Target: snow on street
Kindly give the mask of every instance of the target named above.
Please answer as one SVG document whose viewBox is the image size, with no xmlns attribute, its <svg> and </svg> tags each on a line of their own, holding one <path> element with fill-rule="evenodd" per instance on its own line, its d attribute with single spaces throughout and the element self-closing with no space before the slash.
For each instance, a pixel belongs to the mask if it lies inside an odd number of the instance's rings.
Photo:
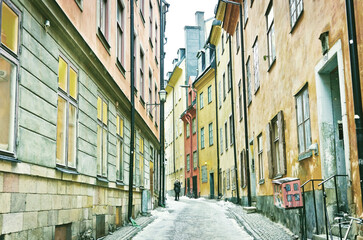
<svg viewBox="0 0 363 240">
<path fill-rule="evenodd" d="M 253 239 L 231 216 L 227 211 L 227 207 L 219 202 L 202 199 L 190 199 L 186 197 L 181 197 L 179 201 L 174 201 L 174 198 L 169 197 L 167 201 L 167 207 L 152 211 L 152 215 L 157 216 L 156 220 L 140 232 L 133 238 L 134 240 L 157 239 L 172 239 L 176 240 L 199 239 L 226 239 L 230 240 L 237 239 Z"/>
</svg>

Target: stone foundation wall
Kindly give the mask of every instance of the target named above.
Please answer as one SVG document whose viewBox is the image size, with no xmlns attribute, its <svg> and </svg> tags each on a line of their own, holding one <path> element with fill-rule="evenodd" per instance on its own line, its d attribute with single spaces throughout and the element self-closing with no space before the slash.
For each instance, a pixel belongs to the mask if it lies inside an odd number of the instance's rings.
<svg viewBox="0 0 363 240">
<path fill-rule="evenodd" d="M 0 237 L 4 237 L 5 240 L 16 239 L 54 239 L 57 226 L 71 223 L 71 231 L 72 239 L 78 239 L 85 232 L 90 229 L 92 230 L 92 236 L 96 238 L 96 215 L 105 215 L 105 234 L 116 229 L 116 221 L 122 226 L 127 221 L 128 192 L 122 187 L 111 188 L 102 186 L 76 182 L 51 179 L 41 177 L 0 172 L 0 201 L 1 205 L 0 210 Z M 138 191 L 134 191 L 133 198 L 134 206 L 133 215 L 134 219 L 141 211 L 141 193 Z M 120 219 L 116 220 L 116 210 L 117 207 L 121 207 Z"/>
</svg>

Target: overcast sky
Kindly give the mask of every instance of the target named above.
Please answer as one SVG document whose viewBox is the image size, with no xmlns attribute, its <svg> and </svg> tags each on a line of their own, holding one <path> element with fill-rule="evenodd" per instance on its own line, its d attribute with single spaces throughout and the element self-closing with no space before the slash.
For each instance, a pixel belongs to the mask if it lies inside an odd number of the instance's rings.
<svg viewBox="0 0 363 240">
<path fill-rule="evenodd" d="M 167 43 L 165 46 L 166 57 L 165 62 L 165 68 L 164 70 L 165 74 L 170 71 L 172 71 L 172 60 L 177 57 L 177 49 L 185 47 L 184 26 L 195 26 L 195 11 L 203 11 L 205 14 L 205 19 L 208 19 L 214 16 L 214 8 L 218 1 L 216 0 L 167 0 L 170 5 L 169 11 L 166 16 L 166 31 Z"/>
</svg>

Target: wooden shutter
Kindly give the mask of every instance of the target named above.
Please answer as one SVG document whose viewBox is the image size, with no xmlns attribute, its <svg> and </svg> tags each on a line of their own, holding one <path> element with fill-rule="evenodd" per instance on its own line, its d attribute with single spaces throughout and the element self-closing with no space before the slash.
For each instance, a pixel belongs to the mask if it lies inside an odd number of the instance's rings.
<svg viewBox="0 0 363 240">
<path fill-rule="evenodd" d="M 284 120 L 283 113 L 284 112 L 280 111 L 277 116 L 278 122 L 278 126 L 279 144 L 279 157 L 281 169 L 280 169 L 282 174 L 285 175 L 286 173 L 286 156 L 285 151 L 285 135 Z"/>
<path fill-rule="evenodd" d="M 271 125 L 269 122 L 266 127 L 266 148 L 268 164 L 268 171 L 269 171 L 268 175 L 270 179 L 274 177 L 272 153 L 272 147 L 271 142 L 272 144 L 271 137 Z"/>
</svg>

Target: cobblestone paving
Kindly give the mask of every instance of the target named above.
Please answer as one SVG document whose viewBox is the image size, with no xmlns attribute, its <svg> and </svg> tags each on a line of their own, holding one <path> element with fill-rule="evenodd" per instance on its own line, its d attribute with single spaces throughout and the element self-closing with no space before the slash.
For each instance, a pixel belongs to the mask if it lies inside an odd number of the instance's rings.
<svg viewBox="0 0 363 240">
<path fill-rule="evenodd" d="M 297 239 L 296 236 L 283 226 L 279 224 L 273 222 L 269 219 L 261 214 L 257 213 L 248 213 L 244 210 L 242 206 L 235 205 L 229 204 L 228 208 L 234 216 L 238 222 L 244 226 L 246 231 L 256 239 L 267 240 L 292 240 Z"/>
</svg>

